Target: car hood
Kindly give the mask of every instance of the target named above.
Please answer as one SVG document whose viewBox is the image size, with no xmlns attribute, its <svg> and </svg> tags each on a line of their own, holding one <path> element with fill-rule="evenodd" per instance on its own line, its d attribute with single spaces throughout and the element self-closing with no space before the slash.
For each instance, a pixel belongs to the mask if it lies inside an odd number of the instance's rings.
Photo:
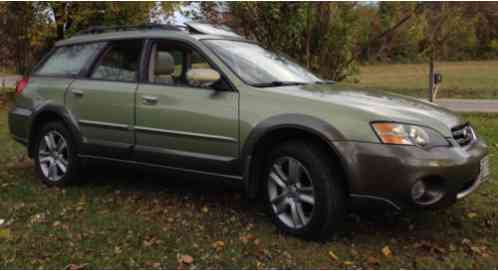
<svg viewBox="0 0 498 271">
<path fill-rule="evenodd" d="M 335 106 L 346 107 L 355 111 L 361 111 L 363 116 L 368 116 L 368 121 L 393 121 L 420 125 L 430 127 L 437 130 L 445 136 L 450 137 L 452 128 L 465 122 L 462 118 L 448 110 L 430 102 L 410 97 L 399 95 L 377 90 L 368 90 L 356 88 L 339 84 L 310 84 L 310 85 L 279 87 L 269 89 L 270 91 L 293 96 L 315 100 Z"/>
</svg>

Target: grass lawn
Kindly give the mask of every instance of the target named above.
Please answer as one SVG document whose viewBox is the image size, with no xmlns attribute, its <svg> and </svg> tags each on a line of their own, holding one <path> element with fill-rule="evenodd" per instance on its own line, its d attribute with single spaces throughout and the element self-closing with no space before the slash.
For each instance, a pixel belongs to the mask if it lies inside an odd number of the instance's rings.
<svg viewBox="0 0 498 271">
<path fill-rule="evenodd" d="M 469 61 L 467 62 L 437 62 L 435 66 L 436 71 L 443 75 L 443 81 L 438 94 L 438 98 L 475 98 L 498 99 L 498 61 Z M 362 87 L 380 89 L 418 97 L 426 97 L 428 82 L 428 64 L 380 64 L 378 65 L 366 65 L 360 67 L 360 73 L 357 77 L 359 82 L 354 84 Z"/>
<path fill-rule="evenodd" d="M 0 109 L 0 232 L 0 269 L 77 268 L 125 268 L 233 268 L 332 269 L 336 268 L 429 269 L 494 269 L 498 267 L 498 115 L 466 115 L 491 146 L 492 180 L 471 196 L 446 210 L 404 214 L 396 216 L 384 214 L 353 214 L 348 217 L 345 232 L 338 234 L 333 241 L 325 243 L 307 242 L 279 234 L 259 205 L 245 201 L 238 192 L 238 188 L 219 182 L 207 182 L 201 179 L 180 180 L 176 178 L 105 166 L 95 166 L 87 170 L 87 183 L 62 189 L 48 188 L 40 184 L 35 176 L 32 164 L 25 156 L 25 150 L 8 136 L 6 110 Z"/>
</svg>

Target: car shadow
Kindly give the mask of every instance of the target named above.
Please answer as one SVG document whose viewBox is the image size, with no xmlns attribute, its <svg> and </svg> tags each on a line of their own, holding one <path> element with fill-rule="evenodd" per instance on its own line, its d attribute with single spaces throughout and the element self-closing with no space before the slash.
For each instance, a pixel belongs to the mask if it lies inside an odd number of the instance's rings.
<svg viewBox="0 0 498 271">
<path fill-rule="evenodd" d="M 251 200 L 245 198 L 243 184 L 236 181 L 229 181 L 216 178 L 211 178 L 166 172 L 149 169 L 124 167 L 120 165 L 93 163 L 85 170 L 83 186 L 99 188 L 104 187 L 113 193 L 117 191 L 122 194 L 133 195 L 140 198 L 154 200 L 169 197 L 181 198 L 189 201 L 196 205 L 205 205 L 240 214 L 251 222 L 271 225 L 271 220 L 264 210 L 263 201 L 259 199 Z M 373 234 L 385 238 L 404 238 L 408 235 L 415 236 L 419 234 L 430 239 L 432 231 L 444 231 L 445 227 L 458 225 L 461 221 L 447 221 L 446 211 L 433 211 L 415 212 L 411 211 L 400 213 L 379 209 L 370 209 L 366 210 L 355 210 L 349 213 L 344 224 L 344 230 L 339 234 L 339 238 L 352 239 L 371 236 Z"/>
</svg>

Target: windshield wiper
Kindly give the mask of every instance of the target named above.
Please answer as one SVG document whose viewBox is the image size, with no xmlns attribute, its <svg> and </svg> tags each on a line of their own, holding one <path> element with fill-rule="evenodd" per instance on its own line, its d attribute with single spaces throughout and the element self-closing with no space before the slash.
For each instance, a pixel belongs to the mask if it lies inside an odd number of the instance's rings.
<svg viewBox="0 0 498 271">
<path fill-rule="evenodd" d="M 269 82 L 252 84 L 252 86 L 257 87 L 272 87 L 285 86 L 300 85 L 304 85 L 309 84 L 305 82 L 287 81 L 271 81 L 273 82 Z"/>
</svg>

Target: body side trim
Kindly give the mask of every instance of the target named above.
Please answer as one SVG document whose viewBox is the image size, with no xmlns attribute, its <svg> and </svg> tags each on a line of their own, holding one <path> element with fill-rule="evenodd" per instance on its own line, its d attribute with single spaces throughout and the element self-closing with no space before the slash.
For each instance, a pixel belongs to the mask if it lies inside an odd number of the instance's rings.
<svg viewBox="0 0 498 271">
<path fill-rule="evenodd" d="M 200 153 L 184 151 L 177 150 L 164 148 L 152 147 L 141 145 L 135 145 L 134 150 L 147 152 L 151 152 L 171 155 L 187 157 L 192 158 L 212 160 L 223 162 L 231 162 L 237 159 L 233 157 L 215 155 Z"/>
<path fill-rule="evenodd" d="M 238 140 L 234 138 L 215 135 L 199 133 L 186 132 L 182 131 L 173 130 L 159 129 L 140 126 L 135 126 L 136 130 L 144 132 L 161 133 L 165 134 L 174 135 L 187 136 L 200 138 L 217 140 L 238 143 Z"/>
<path fill-rule="evenodd" d="M 172 170 L 198 174 L 213 176 L 221 177 L 240 181 L 243 179 L 242 176 L 222 174 L 203 171 L 190 169 L 181 168 L 161 165 L 150 163 L 141 162 L 126 160 L 116 159 L 104 157 L 89 155 L 78 155 L 79 157 L 92 159 L 103 160 L 118 162 L 145 166 L 162 168 Z"/>
<path fill-rule="evenodd" d="M 83 125 L 94 126 L 107 127 L 111 128 L 126 129 L 127 131 L 131 127 L 125 124 L 112 123 L 106 122 L 97 121 L 83 120 L 79 120 L 78 123 Z"/>
</svg>

